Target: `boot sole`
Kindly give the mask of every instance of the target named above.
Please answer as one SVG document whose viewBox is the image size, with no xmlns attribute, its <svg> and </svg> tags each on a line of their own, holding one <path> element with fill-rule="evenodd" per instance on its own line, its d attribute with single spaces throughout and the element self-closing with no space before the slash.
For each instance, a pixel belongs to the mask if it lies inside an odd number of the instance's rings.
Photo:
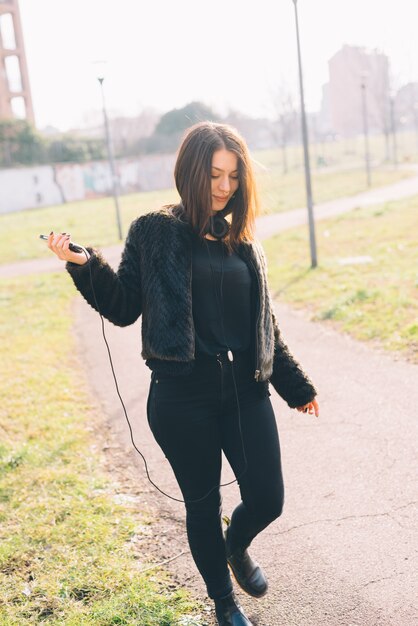
<svg viewBox="0 0 418 626">
<path fill-rule="evenodd" d="M 230 564 L 228 560 L 227 561 L 228 567 L 239 587 L 246 593 L 252 597 L 257 598 L 262 598 L 267 593 L 268 589 L 268 584 L 266 585 L 266 589 L 262 592 L 257 594 L 251 591 L 242 584 L 238 579 L 235 573 L 233 568 Z M 230 518 L 227 516 L 223 516 L 222 519 L 224 523 L 225 523 L 227 527 L 224 532 L 224 538 L 226 542 L 227 529 L 230 527 Z"/>
<path fill-rule="evenodd" d="M 232 566 L 231 566 L 228 561 L 228 567 L 234 578 L 236 582 L 243 591 L 252 597 L 257 598 L 261 598 L 266 595 L 266 594 L 268 590 L 268 584 L 263 592 L 259 593 L 255 593 L 251 590 L 243 585 L 237 577 Z"/>
</svg>

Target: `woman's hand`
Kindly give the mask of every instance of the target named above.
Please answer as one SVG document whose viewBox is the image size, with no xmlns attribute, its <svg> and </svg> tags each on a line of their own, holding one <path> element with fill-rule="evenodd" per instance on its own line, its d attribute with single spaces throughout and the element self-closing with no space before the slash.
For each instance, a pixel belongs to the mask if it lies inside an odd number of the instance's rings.
<svg viewBox="0 0 418 626">
<path fill-rule="evenodd" d="M 70 239 L 70 234 L 64 233 L 55 234 L 52 230 L 48 238 L 48 246 L 56 255 L 60 259 L 64 261 L 69 261 L 76 264 L 83 265 L 88 261 L 84 252 L 74 252 L 69 249 Z"/>
<path fill-rule="evenodd" d="M 316 399 L 314 399 L 314 400 L 302 406 L 298 407 L 296 407 L 299 412 L 302 412 L 311 414 L 315 413 L 316 417 L 319 417 L 319 405 Z"/>
</svg>

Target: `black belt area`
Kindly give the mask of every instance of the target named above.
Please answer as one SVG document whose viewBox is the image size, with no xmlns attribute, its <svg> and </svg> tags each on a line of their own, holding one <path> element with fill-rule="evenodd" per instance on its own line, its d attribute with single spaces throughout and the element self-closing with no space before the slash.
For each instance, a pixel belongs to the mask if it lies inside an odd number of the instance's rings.
<svg viewBox="0 0 418 626">
<path fill-rule="evenodd" d="M 228 363 L 245 360 L 250 358 L 251 354 L 250 350 L 240 351 L 229 351 L 220 351 L 212 355 L 201 353 L 196 356 L 196 362 L 206 363 L 217 362 Z"/>
</svg>

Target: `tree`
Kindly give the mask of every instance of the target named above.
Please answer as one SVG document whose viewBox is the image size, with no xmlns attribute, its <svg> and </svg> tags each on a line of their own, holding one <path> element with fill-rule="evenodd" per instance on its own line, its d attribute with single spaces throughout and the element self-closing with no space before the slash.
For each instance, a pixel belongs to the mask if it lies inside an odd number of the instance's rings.
<svg viewBox="0 0 418 626">
<path fill-rule="evenodd" d="M 389 60 L 387 56 L 381 52 L 375 51 L 373 55 L 370 55 L 367 59 L 369 67 L 367 73 L 367 80 L 366 84 L 368 97 L 370 100 L 369 110 L 371 126 L 375 129 L 382 132 L 385 138 L 385 162 L 390 160 L 389 136 L 391 127 L 390 112 L 390 90 L 389 67 Z"/>
<path fill-rule="evenodd" d="M 153 153 L 171 153 L 176 151 L 180 142 L 182 135 L 186 129 L 198 122 L 206 120 L 220 121 L 216 113 L 211 109 L 202 103 L 198 102 L 192 102 L 179 109 L 173 109 L 164 114 L 160 119 L 152 135 L 148 138 L 144 138 L 137 143 L 141 151 Z"/>
<path fill-rule="evenodd" d="M 164 114 L 157 125 L 155 130 L 155 134 L 162 135 L 171 135 L 180 133 L 189 127 L 200 121 L 209 120 L 214 120 L 218 118 L 214 111 L 201 102 L 192 102 L 179 109 L 174 109 Z"/>
<path fill-rule="evenodd" d="M 274 113 L 275 121 L 273 128 L 273 138 L 275 142 L 280 145 L 282 154 L 282 171 L 284 175 L 288 172 L 288 166 L 287 147 L 290 141 L 295 139 L 298 135 L 298 125 L 299 121 L 294 96 L 289 86 L 282 76 L 277 85 L 270 89 L 271 98 L 270 103 Z"/>
<path fill-rule="evenodd" d="M 45 156 L 45 146 L 43 140 L 33 127 L 25 120 L 0 120 L 0 166 L 5 167 L 9 167 L 15 165 L 27 165 L 38 162 L 43 164 Z"/>
<path fill-rule="evenodd" d="M 51 163 L 70 162 L 81 163 L 93 160 L 100 160 L 106 158 L 106 151 L 103 139 L 76 137 L 69 135 L 64 135 L 47 141 L 47 162 Z"/>
<path fill-rule="evenodd" d="M 0 120 L 0 167 L 10 167 L 22 165 L 36 165 L 48 163 L 71 162 L 81 163 L 92 160 L 98 160 L 106 158 L 106 152 L 104 143 L 102 139 L 78 137 L 59 134 L 53 137 L 44 137 L 30 124 L 25 120 Z"/>
</svg>

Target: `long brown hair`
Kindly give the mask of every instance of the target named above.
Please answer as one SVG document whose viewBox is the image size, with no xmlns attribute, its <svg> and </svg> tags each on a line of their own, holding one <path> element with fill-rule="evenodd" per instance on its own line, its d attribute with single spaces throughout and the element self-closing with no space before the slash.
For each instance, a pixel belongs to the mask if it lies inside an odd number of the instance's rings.
<svg viewBox="0 0 418 626">
<path fill-rule="evenodd" d="M 245 141 L 234 127 L 229 125 L 205 121 L 194 125 L 187 130 L 179 148 L 174 173 L 175 182 L 188 220 L 195 231 L 202 237 L 212 211 L 211 180 L 212 159 L 214 152 L 223 148 L 237 155 L 239 186 L 222 212 L 230 222 L 230 230 L 225 242 L 230 250 L 235 248 L 243 241 L 252 241 L 254 237 L 255 218 L 259 210 L 259 204 L 254 173 L 248 148 Z"/>
</svg>

